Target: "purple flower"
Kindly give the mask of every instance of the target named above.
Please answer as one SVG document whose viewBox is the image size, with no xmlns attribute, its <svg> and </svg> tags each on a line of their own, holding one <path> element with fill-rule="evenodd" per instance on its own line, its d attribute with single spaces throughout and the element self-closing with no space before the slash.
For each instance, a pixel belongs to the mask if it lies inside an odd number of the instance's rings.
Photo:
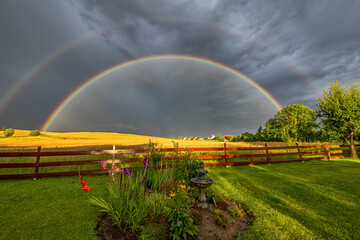
<svg viewBox="0 0 360 240">
<path fill-rule="evenodd" d="M 124 173 L 124 169 L 121 169 L 120 172 L 121 175 L 125 174 Z"/>
<path fill-rule="evenodd" d="M 144 170 L 149 169 L 149 161 L 146 156 L 145 158 L 144 156 L 143 160 Z"/>
<path fill-rule="evenodd" d="M 127 168 L 126 167 L 124 171 L 125 175 L 131 176 L 131 171 Z"/>
<path fill-rule="evenodd" d="M 115 171 L 117 168 L 116 164 L 115 163 L 112 165 L 112 169 Z"/>
<path fill-rule="evenodd" d="M 145 177 L 145 175 L 140 174 L 139 183 L 141 183 Z"/>
<path fill-rule="evenodd" d="M 103 169 L 106 169 L 107 165 L 107 162 L 105 161 L 100 161 L 101 165 L 102 165 Z"/>
</svg>

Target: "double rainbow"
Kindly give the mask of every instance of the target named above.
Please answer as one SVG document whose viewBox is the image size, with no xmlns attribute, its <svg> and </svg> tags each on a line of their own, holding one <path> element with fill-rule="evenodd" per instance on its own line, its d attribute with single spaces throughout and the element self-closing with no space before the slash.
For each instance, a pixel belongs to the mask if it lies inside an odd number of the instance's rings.
<svg viewBox="0 0 360 240">
<path fill-rule="evenodd" d="M 162 59 L 164 60 L 175 59 L 189 60 L 190 61 L 199 62 L 213 66 L 217 67 L 233 74 L 241 79 L 245 81 L 254 87 L 263 95 L 279 110 L 282 108 L 281 104 L 269 93 L 266 90 L 253 80 L 240 72 L 236 71 L 236 70 L 217 62 L 210 60 L 202 58 L 190 56 L 182 55 L 156 55 L 158 56 L 153 56 L 141 58 L 133 60 L 123 63 L 116 65 L 94 76 L 89 79 L 70 94 L 60 103 L 47 119 L 41 128 L 42 131 L 47 131 L 51 125 L 65 107 L 81 92 L 95 82 L 112 73 L 123 68 L 139 63 Z"/>
</svg>

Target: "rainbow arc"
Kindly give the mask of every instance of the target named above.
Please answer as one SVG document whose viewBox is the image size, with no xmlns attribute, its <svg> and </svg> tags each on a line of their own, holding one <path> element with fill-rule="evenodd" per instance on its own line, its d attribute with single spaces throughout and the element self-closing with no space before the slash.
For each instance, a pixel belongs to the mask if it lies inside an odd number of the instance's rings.
<svg viewBox="0 0 360 240">
<path fill-rule="evenodd" d="M 137 59 L 116 65 L 92 77 L 85 82 L 76 89 L 63 100 L 50 115 L 40 129 L 43 131 L 47 131 L 51 126 L 51 125 L 65 107 L 77 96 L 85 89 L 91 85 L 95 82 L 100 80 L 106 76 L 114 72 L 132 65 L 140 63 L 164 59 L 162 60 L 179 59 L 186 60 L 190 61 L 199 62 L 213 66 L 217 67 L 233 74 L 248 83 L 252 86 L 263 95 L 279 110 L 282 108 L 281 104 L 268 92 L 261 86 L 252 79 L 240 72 L 236 70 L 217 62 L 207 59 L 192 56 L 180 55 L 156 55 Z"/>
</svg>

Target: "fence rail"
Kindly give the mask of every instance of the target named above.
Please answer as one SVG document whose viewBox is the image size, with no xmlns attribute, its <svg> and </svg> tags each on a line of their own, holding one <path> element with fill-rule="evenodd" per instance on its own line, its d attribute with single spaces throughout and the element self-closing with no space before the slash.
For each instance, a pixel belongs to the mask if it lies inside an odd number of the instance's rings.
<svg viewBox="0 0 360 240">
<path fill-rule="evenodd" d="M 228 147 L 224 142 L 224 147 L 200 148 L 164 148 L 160 150 L 165 153 L 172 153 L 176 150 L 180 152 L 188 151 L 199 152 L 198 157 L 205 161 L 205 166 L 227 166 L 255 164 L 264 164 L 314 160 L 329 159 L 337 159 L 349 155 L 350 151 L 350 146 L 346 145 L 307 145 L 301 146 L 297 144 L 294 146 L 268 146 L 266 143 L 264 147 Z M 4 174 L 0 175 L 0 179 L 15 179 L 36 178 L 66 176 L 73 176 L 78 174 L 78 171 L 46 172 L 39 173 L 39 168 L 69 166 L 79 166 L 99 164 L 101 160 L 110 163 L 132 163 L 141 161 L 142 157 L 136 157 L 136 154 L 146 154 L 148 150 L 144 148 L 124 149 L 115 150 L 115 145 L 113 150 L 79 151 L 43 151 L 39 146 L 36 152 L 0 152 L 0 160 L 13 158 L 36 157 L 35 162 L 31 163 L 26 163 L 22 162 L 18 163 L 3 163 L 0 161 L 0 169 L 22 169 L 33 168 L 34 172 L 30 174 Z M 41 162 L 41 157 L 87 156 L 90 155 L 104 155 L 104 159 L 100 160 L 87 160 L 65 161 L 58 160 Z M 92 174 L 104 174 L 109 172 L 103 169 L 96 169 L 94 170 L 81 170 L 81 175 Z M 174 156 L 168 155 L 162 159 L 171 163 L 167 166 L 172 166 L 171 161 L 174 160 Z M 127 156 L 117 157 L 115 155 L 127 154 Z M 356 145 L 358 153 L 360 145 Z M 252 151 L 249 153 L 243 153 L 247 151 Z M 293 157 L 288 159 L 282 157 Z M 131 153 L 132 157 L 128 158 Z"/>
</svg>

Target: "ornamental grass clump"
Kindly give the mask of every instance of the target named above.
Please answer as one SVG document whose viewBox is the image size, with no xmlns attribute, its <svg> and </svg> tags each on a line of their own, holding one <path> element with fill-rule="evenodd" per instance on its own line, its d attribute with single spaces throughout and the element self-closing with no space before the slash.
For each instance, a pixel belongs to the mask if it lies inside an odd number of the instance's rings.
<svg viewBox="0 0 360 240">
<path fill-rule="evenodd" d="M 113 162 L 109 164 L 111 168 L 108 168 L 108 161 L 100 161 L 101 166 L 109 172 L 110 181 L 106 187 L 106 195 L 103 197 L 90 196 L 89 202 L 99 208 L 99 211 L 106 213 L 110 216 L 114 224 L 123 230 L 127 231 L 136 232 L 140 231 L 148 216 L 162 215 L 166 216 L 169 209 L 167 202 L 169 201 L 168 197 L 164 194 L 157 193 L 161 184 L 171 179 L 172 175 L 170 171 L 166 169 L 161 171 L 156 171 L 150 168 L 150 161 L 145 156 L 142 163 L 142 167 L 138 170 L 132 172 L 125 166 L 121 168 Z M 156 193 L 156 195 L 151 196 Z"/>
<path fill-rule="evenodd" d="M 121 172 L 117 182 L 111 181 L 106 187 L 106 196 L 102 198 L 93 196 L 90 197 L 89 202 L 99 208 L 99 211 L 109 214 L 115 225 L 124 230 L 129 230 L 132 232 L 138 231 L 145 218 L 148 214 L 148 207 L 145 194 L 144 177 L 141 173 L 137 172 L 132 176 L 129 169 Z"/>
</svg>

